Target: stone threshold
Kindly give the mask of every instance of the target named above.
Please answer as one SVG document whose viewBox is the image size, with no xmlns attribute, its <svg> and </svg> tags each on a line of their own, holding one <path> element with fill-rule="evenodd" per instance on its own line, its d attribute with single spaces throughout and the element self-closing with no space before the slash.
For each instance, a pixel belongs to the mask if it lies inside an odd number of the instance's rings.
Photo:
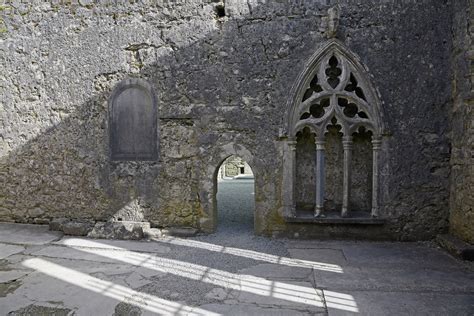
<svg viewBox="0 0 474 316">
<path fill-rule="evenodd" d="M 321 217 L 315 217 L 312 211 L 297 210 L 296 217 L 285 217 L 286 222 L 291 223 L 297 223 L 326 224 L 354 225 L 383 225 L 387 221 L 383 218 L 375 218 L 371 216 L 369 212 L 349 211 L 347 217 L 341 217 L 340 212 L 334 211 L 325 211 Z"/>
</svg>

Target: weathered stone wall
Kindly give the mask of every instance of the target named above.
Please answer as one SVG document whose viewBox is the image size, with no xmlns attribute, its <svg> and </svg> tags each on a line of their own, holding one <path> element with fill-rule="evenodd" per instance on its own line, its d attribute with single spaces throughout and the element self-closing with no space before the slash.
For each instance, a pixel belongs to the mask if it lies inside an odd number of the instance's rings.
<svg viewBox="0 0 474 316">
<path fill-rule="evenodd" d="M 5 28 L 0 35 L 0 93 L 1 97 L 0 146 L 0 220 L 43 223 L 60 216 L 85 221 L 117 219 L 150 221 L 154 226 L 193 226 L 205 231 L 212 231 L 215 215 L 215 181 L 218 167 L 226 157 L 234 153 L 247 161 L 254 171 L 256 184 L 256 233 L 273 234 L 298 232 L 315 236 L 339 236 L 348 232 L 369 238 L 416 239 L 430 238 L 447 227 L 448 207 L 449 144 L 447 134 L 451 92 L 450 75 L 452 3 L 436 1 L 340 1 L 341 19 L 337 37 L 361 57 L 382 97 L 386 132 L 381 187 L 381 214 L 389 220 L 383 228 L 352 227 L 339 230 L 333 227 L 285 224 L 281 214 L 282 145 L 278 132 L 285 127 L 288 93 L 307 60 L 325 40 L 327 12 L 333 1 L 245 1 L 229 0 L 219 3 L 209 0 L 134 2 L 80 0 L 66 3 L 35 1 L 3 5 L 1 13 Z M 107 100 L 114 86 L 121 80 L 129 76 L 145 79 L 152 85 L 158 98 L 160 137 L 160 159 L 155 162 L 110 162 L 108 149 Z M 216 7 L 223 5 L 225 16 L 219 18 Z"/>
<path fill-rule="evenodd" d="M 343 154 L 342 135 L 336 126 L 328 126 L 328 133 L 326 137 L 326 155 L 325 159 L 326 167 L 326 180 L 325 178 L 326 187 L 324 208 L 330 210 L 340 210 L 342 206 L 343 176 Z"/>
<path fill-rule="evenodd" d="M 371 207 L 372 177 L 372 167 L 373 159 L 372 154 L 371 133 L 366 131 L 361 131 L 354 134 L 353 137 L 352 182 L 351 180 L 352 188 L 350 198 L 351 209 L 358 211 L 370 211 Z"/>
<path fill-rule="evenodd" d="M 225 160 L 222 164 L 219 171 L 221 178 L 224 177 L 233 177 L 242 174 L 252 175 L 253 173 L 250 166 L 249 167 L 248 163 L 241 158 L 236 156 L 231 156 Z"/>
<path fill-rule="evenodd" d="M 295 196 L 296 206 L 298 209 L 313 210 L 315 202 L 316 182 L 316 150 L 314 133 L 313 135 L 308 128 L 306 128 L 297 135 L 296 154 L 296 175 Z"/>
<path fill-rule="evenodd" d="M 453 79 L 453 98 L 451 132 L 452 147 L 451 166 L 450 227 L 451 232 L 457 236 L 469 242 L 474 243 L 474 120 L 474 102 L 473 87 L 474 65 L 474 5 L 472 1 L 463 0 L 456 2 L 454 9 L 455 13 L 453 27 L 454 32 Z"/>
</svg>

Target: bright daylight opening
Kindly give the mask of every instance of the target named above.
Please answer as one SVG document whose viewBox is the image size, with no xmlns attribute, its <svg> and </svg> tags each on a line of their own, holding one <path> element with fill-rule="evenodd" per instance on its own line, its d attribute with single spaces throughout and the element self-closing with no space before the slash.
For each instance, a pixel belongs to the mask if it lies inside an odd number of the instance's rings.
<svg viewBox="0 0 474 316">
<path fill-rule="evenodd" d="M 223 161 L 217 173 L 217 196 L 216 194 L 217 203 L 218 231 L 233 231 L 241 233 L 252 233 L 254 225 L 255 194 L 254 189 L 254 175 L 252 170 L 248 163 L 241 158 L 233 155 Z"/>
</svg>

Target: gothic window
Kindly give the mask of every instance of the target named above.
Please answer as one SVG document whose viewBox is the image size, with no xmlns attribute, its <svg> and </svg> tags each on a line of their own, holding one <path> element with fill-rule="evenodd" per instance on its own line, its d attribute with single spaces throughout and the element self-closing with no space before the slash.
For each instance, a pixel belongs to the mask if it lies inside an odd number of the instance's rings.
<svg viewBox="0 0 474 316">
<path fill-rule="evenodd" d="M 118 84 L 114 90 L 109 100 L 109 138 L 111 159 L 121 161 L 132 161 L 155 160 L 158 158 L 158 138 L 156 98 L 151 87 L 146 81 L 138 79 L 126 79 Z"/>
<path fill-rule="evenodd" d="M 286 217 L 296 217 L 299 210 L 312 210 L 315 217 L 323 217 L 329 213 L 337 213 L 343 217 L 367 214 L 373 217 L 378 216 L 378 158 L 381 142 L 382 121 L 380 113 L 380 101 L 376 92 L 371 85 L 365 69 L 356 56 L 349 52 L 339 41 L 332 39 L 314 55 L 295 86 L 289 105 L 288 120 L 288 139 L 284 160 L 284 184 L 286 188 L 284 198 Z"/>
</svg>

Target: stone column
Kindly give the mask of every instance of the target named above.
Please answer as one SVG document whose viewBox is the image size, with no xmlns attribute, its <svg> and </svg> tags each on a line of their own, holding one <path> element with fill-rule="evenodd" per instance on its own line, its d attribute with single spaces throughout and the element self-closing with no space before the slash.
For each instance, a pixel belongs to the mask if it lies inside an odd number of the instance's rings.
<svg viewBox="0 0 474 316">
<path fill-rule="evenodd" d="M 342 217 L 346 217 L 348 213 L 350 195 L 351 177 L 351 172 L 352 146 L 353 142 L 352 140 L 352 136 L 344 136 L 343 139 L 344 161 L 343 164 L 343 197 L 341 215 Z"/>
<path fill-rule="evenodd" d="M 225 178 L 226 168 L 226 166 L 225 161 L 224 161 L 221 166 L 221 173 L 220 178 L 223 179 Z"/>
<path fill-rule="evenodd" d="M 316 217 L 322 216 L 322 214 L 324 203 L 325 181 L 325 142 L 323 137 L 315 137 L 316 151 L 316 199 L 314 212 Z"/>
<path fill-rule="evenodd" d="M 381 141 L 380 137 L 374 137 L 372 141 L 373 155 L 373 171 L 372 186 L 372 208 L 371 213 L 372 217 L 376 217 L 379 215 L 378 212 L 378 187 L 379 169 L 378 162 L 379 152 L 381 148 Z"/>
<path fill-rule="evenodd" d="M 294 193 L 296 173 L 296 144 L 297 142 L 293 139 L 289 139 L 286 141 L 286 145 L 284 149 L 284 157 L 283 162 L 284 166 L 283 181 L 283 203 L 285 216 L 292 217 L 296 217 L 296 211 L 294 197 Z"/>
</svg>

